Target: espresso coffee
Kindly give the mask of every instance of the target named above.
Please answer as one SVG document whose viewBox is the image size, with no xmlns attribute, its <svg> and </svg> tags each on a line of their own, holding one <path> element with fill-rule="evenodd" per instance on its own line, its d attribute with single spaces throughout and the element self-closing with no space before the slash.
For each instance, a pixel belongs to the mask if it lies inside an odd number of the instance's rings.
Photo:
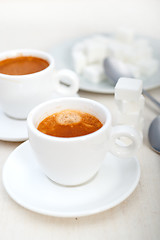
<svg viewBox="0 0 160 240">
<path fill-rule="evenodd" d="M 38 72 L 43 70 L 49 66 L 49 63 L 44 59 L 36 57 L 30 56 L 18 56 L 20 57 L 12 58 L 8 58 L 4 60 L 0 61 L 0 73 L 6 74 L 9 75 L 24 75 Z"/>
<path fill-rule="evenodd" d="M 43 133 L 49 135 L 57 137 L 66 137 L 64 138 L 76 137 L 86 135 L 94 132 L 101 128 L 103 126 L 101 122 L 94 116 L 90 114 L 83 112 L 80 111 L 67 109 L 60 112 L 54 113 L 53 115 L 49 116 L 46 118 L 39 124 L 37 129 Z"/>
</svg>

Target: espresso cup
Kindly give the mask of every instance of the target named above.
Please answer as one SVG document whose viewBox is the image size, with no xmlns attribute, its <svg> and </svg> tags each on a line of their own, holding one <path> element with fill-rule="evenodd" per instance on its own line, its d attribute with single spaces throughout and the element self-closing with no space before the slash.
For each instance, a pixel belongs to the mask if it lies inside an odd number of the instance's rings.
<svg viewBox="0 0 160 240">
<path fill-rule="evenodd" d="M 124 158 L 124 161 L 128 161 L 128 157 L 134 156 L 141 142 L 141 138 L 138 132 L 131 127 L 127 126 L 118 126 L 112 127 L 112 119 L 110 111 L 103 105 L 95 101 L 82 98 L 62 98 L 45 102 L 34 108 L 29 114 L 27 120 L 29 140 L 34 155 L 46 176 L 47 176 L 56 183 L 68 186 L 75 186 L 86 182 L 92 178 L 99 170 L 106 156 L 109 151 L 120 158 Z M 92 115 L 99 119 L 103 126 L 98 130 L 90 134 L 82 136 L 66 138 L 62 137 L 56 137 L 45 134 L 36 129 L 40 122 L 47 117 L 53 114 L 66 109 L 75 110 L 91 114 Z M 119 139 L 122 137 L 126 137 L 132 142 L 128 145 L 123 145 Z"/>
<path fill-rule="evenodd" d="M 15 50 L 4 52 L 0 54 L 0 61 L 11 58 L 15 58 L 21 56 L 28 56 L 37 57 L 46 60 L 48 63 L 50 65 L 43 70 L 34 73 L 23 75 L 11 75 L 0 73 L 0 104 L 4 113 L 11 117 L 18 119 L 26 119 L 28 114 L 32 108 L 39 104 L 52 98 L 55 92 L 59 93 L 63 96 L 71 96 L 78 92 L 79 86 L 79 81 L 77 75 L 72 71 L 67 69 L 63 69 L 59 71 L 56 71 L 55 66 L 55 62 L 52 56 L 45 52 L 37 50 L 21 49 L 19 50 Z M 66 84 L 62 84 L 63 80 Z"/>
</svg>

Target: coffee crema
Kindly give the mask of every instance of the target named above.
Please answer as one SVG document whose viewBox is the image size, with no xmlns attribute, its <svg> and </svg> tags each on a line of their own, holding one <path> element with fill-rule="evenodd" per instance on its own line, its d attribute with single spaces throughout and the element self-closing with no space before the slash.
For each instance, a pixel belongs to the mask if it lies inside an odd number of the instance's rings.
<svg viewBox="0 0 160 240">
<path fill-rule="evenodd" d="M 1 61 L 0 62 L 0 73 L 6 74 L 9 75 L 23 75 L 35 73 L 43 70 L 49 66 L 49 63 L 44 59 L 36 57 L 30 56 L 21 56 L 13 58 L 8 58 Z"/>
<path fill-rule="evenodd" d="M 60 112 L 54 113 L 55 114 L 49 116 L 42 121 L 39 124 L 37 129 L 43 133 L 49 135 L 57 137 L 62 137 L 66 138 L 75 137 L 86 135 L 87 135 L 96 131 L 102 127 L 103 125 L 96 117 L 88 113 L 83 112 L 75 110 L 74 110 L 67 109 Z"/>
</svg>

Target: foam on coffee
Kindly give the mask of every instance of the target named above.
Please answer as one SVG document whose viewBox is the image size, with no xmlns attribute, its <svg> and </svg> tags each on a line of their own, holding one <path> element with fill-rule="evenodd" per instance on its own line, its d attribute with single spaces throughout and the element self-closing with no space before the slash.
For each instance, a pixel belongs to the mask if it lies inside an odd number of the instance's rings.
<svg viewBox="0 0 160 240">
<path fill-rule="evenodd" d="M 43 133 L 53 136 L 58 137 L 76 137 L 86 135 L 92 133 L 96 131 L 100 128 L 102 127 L 102 123 L 94 116 L 88 113 L 83 112 L 75 110 L 74 110 L 67 109 L 60 112 L 55 113 L 52 115 L 46 118 L 39 124 L 37 129 Z"/>
<path fill-rule="evenodd" d="M 81 120 L 82 119 L 79 113 L 79 112 L 74 111 L 70 110 L 67 110 L 63 111 L 58 114 L 57 113 L 55 118 L 57 122 L 58 123 L 62 125 L 66 125 L 70 124 L 79 123 Z"/>
</svg>

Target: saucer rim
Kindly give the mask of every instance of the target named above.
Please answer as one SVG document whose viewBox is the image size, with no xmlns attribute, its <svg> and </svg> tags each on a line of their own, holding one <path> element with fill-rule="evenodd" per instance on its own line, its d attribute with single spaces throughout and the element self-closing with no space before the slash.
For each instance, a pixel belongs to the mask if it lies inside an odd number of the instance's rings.
<svg viewBox="0 0 160 240">
<path fill-rule="evenodd" d="M 15 152 L 19 151 L 19 148 L 22 148 L 29 144 L 29 139 L 21 144 L 10 154 L 5 163 L 2 170 L 2 182 L 5 189 L 7 193 L 11 198 L 13 200 L 22 207 L 35 213 L 55 217 L 68 218 L 81 217 L 88 216 L 103 212 L 112 208 L 118 205 L 128 198 L 134 191 L 136 188 L 139 182 L 141 173 L 140 164 L 137 158 L 138 157 L 133 157 L 134 161 L 136 162 L 137 168 L 137 172 L 136 177 L 128 191 L 126 193 L 122 194 L 122 196 L 108 204 L 103 204 L 103 206 L 95 208 L 94 209 L 94 206 L 92 210 L 80 210 L 72 212 L 69 211 L 64 213 L 61 210 L 58 214 L 58 211 L 52 211 L 41 208 L 35 208 L 35 206 L 32 207 L 31 204 L 29 204 L 23 200 L 19 200 L 19 199 L 13 191 L 9 188 L 9 184 L 7 182 L 6 170 L 7 166 L 8 165 L 10 160 L 15 153 Z"/>
<path fill-rule="evenodd" d="M 11 136 L 10 138 L 7 133 L 6 136 L 1 136 L 0 134 L 0 139 L 1 141 L 10 142 L 22 142 L 27 140 L 28 138 L 28 133 L 26 136 L 14 137 Z M 0 105 L 0 115 L 3 115 L 5 118 L 18 122 L 18 121 L 26 123 L 27 121 L 28 120 L 13 119 L 6 115 L 3 111 Z M 26 135 L 24 134 L 23 134 L 21 135 Z"/>
</svg>

